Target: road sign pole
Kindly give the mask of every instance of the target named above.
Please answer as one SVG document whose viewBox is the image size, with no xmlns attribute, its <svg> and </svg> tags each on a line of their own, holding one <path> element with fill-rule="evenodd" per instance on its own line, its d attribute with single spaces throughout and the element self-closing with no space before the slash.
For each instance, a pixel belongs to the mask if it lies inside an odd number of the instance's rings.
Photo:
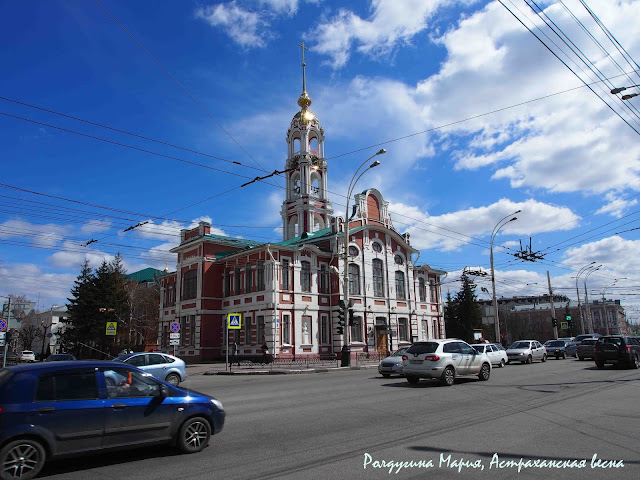
<svg viewBox="0 0 640 480">
<path fill-rule="evenodd" d="M 225 364 L 225 371 L 229 370 L 230 371 L 229 359 L 228 344 L 228 317 L 225 322 L 225 319 L 223 315 L 224 328 L 223 329 L 225 336 L 225 353 L 226 357 Z"/>
</svg>

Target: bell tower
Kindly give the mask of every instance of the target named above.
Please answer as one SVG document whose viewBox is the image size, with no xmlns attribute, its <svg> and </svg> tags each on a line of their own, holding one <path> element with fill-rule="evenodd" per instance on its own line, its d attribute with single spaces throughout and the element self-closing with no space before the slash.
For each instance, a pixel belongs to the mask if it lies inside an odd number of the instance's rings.
<svg viewBox="0 0 640 480">
<path fill-rule="evenodd" d="M 281 210 L 283 225 L 283 240 L 287 240 L 301 235 L 305 232 L 314 232 L 329 227 L 333 211 L 327 195 L 327 164 L 324 155 L 324 131 L 317 118 L 308 108 L 312 102 L 306 90 L 306 83 L 304 53 L 307 49 L 303 43 L 299 45 L 302 50 L 302 93 L 297 102 L 301 109 L 292 119 L 287 135 L 286 187 L 286 197 Z"/>
</svg>

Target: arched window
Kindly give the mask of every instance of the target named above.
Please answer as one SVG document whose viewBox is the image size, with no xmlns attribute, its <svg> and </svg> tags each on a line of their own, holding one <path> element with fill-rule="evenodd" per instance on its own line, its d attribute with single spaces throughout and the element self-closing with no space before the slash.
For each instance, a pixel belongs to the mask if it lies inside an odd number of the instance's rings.
<svg viewBox="0 0 640 480">
<path fill-rule="evenodd" d="M 322 264 L 320 268 L 319 276 L 318 281 L 319 293 L 329 293 L 328 284 L 329 286 L 329 279 L 328 272 L 326 264 Z"/>
<path fill-rule="evenodd" d="M 382 260 L 378 259 L 374 259 L 372 262 L 373 282 L 374 292 L 374 296 L 379 297 L 384 297 L 384 285 L 383 264 Z"/>
<path fill-rule="evenodd" d="M 396 298 L 398 299 L 405 299 L 405 279 L 403 271 L 396 271 L 395 276 Z"/>
<path fill-rule="evenodd" d="M 299 154 L 301 149 L 300 147 L 301 143 L 300 138 L 295 138 L 293 141 L 293 151 L 294 155 L 295 155 Z"/>
<path fill-rule="evenodd" d="M 430 299 L 431 303 L 437 303 L 436 287 L 433 279 L 431 279 L 429 280 L 430 292 Z"/>
<path fill-rule="evenodd" d="M 360 295 L 360 270 L 358 265 L 351 263 L 349 266 L 349 291 L 350 295 Z"/>
<path fill-rule="evenodd" d="M 423 277 L 419 277 L 419 299 L 422 303 L 426 301 L 426 286 L 425 281 Z"/>
<path fill-rule="evenodd" d="M 311 268 L 310 263 L 306 261 L 301 261 L 301 290 L 305 292 L 311 292 Z"/>
<path fill-rule="evenodd" d="M 301 191 L 300 186 L 300 177 L 298 173 L 297 173 L 293 176 L 292 181 L 293 191 L 295 195 L 300 195 Z"/>
<path fill-rule="evenodd" d="M 310 178 L 311 182 L 311 186 L 310 190 L 312 195 L 319 195 L 320 187 L 319 189 L 320 182 L 320 178 L 318 174 L 316 173 L 312 173 Z"/>
<path fill-rule="evenodd" d="M 231 271 L 230 267 L 225 269 L 224 280 L 224 292 L 225 296 L 227 296 L 231 295 Z"/>
<path fill-rule="evenodd" d="M 309 151 L 312 155 L 319 156 L 318 145 L 318 138 L 314 137 L 309 140 Z"/>
</svg>

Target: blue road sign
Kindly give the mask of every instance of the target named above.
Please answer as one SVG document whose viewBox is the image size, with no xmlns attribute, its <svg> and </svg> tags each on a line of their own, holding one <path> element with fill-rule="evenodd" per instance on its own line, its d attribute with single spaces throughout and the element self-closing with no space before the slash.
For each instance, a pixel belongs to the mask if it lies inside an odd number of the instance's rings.
<svg viewBox="0 0 640 480">
<path fill-rule="evenodd" d="M 231 329 L 240 329 L 241 327 L 241 314 L 239 313 L 232 313 L 228 314 L 228 328 Z"/>
<path fill-rule="evenodd" d="M 170 326 L 170 330 L 175 333 L 180 331 L 180 324 L 177 322 L 172 322 Z"/>
<path fill-rule="evenodd" d="M 0 319 L 0 331 L 6 331 L 7 327 L 7 324 L 5 320 L 4 319 Z"/>
</svg>

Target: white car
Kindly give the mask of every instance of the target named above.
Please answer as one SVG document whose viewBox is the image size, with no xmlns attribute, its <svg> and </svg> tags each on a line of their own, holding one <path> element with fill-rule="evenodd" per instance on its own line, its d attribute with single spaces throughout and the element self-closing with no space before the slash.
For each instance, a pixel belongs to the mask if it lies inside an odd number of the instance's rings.
<svg viewBox="0 0 640 480">
<path fill-rule="evenodd" d="M 536 340 L 518 340 L 511 345 L 507 351 L 508 361 L 507 363 L 514 362 L 518 362 L 530 364 L 535 360 L 539 360 L 546 363 L 547 357 L 547 352 L 545 347 Z"/>
<path fill-rule="evenodd" d="M 402 354 L 404 354 L 409 347 L 403 347 L 398 350 L 382 360 L 381 361 L 378 367 L 379 373 L 385 378 L 389 378 L 393 374 L 403 375 L 403 365 Z"/>
<path fill-rule="evenodd" d="M 487 354 L 479 353 L 464 341 L 456 339 L 435 339 L 415 343 L 403 354 L 403 371 L 409 384 L 417 384 L 420 378 L 439 379 L 444 386 L 454 385 L 455 377 L 477 375 L 480 380 L 488 381 L 491 371 L 491 362 Z"/>
<path fill-rule="evenodd" d="M 21 352 L 19 358 L 20 362 L 35 362 L 36 360 L 35 352 L 26 350 Z"/>
<path fill-rule="evenodd" d="M 501 368 L 505 366 L 508 360 L 508 358 L 505 350 L 502 350 L 492 344 L 483 343 L 485 344 L 472 344 L 471 346 L 479 352 L 487 355 L 491 361 L 492 365 L 496 365 Z"/>
</svg>

